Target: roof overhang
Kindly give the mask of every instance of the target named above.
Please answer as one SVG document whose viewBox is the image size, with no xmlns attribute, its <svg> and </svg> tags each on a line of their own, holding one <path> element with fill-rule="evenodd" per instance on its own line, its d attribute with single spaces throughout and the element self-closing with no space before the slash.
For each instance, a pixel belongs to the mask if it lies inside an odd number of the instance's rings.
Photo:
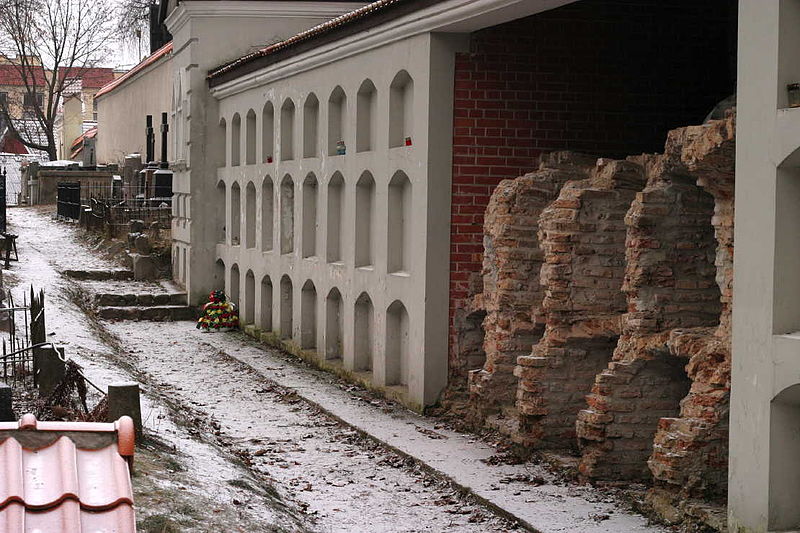
<svg viewBox="0 0 800 533">
<path fill-rule="evenodd" d="M 331 62 L 417 35 L 431 32 L 468 33 L 553 9 L 577 1 L 575 0 L 398 0 L 385 9 L 377 9 L 373 12 L 344 23 L 333 21 L 309 32 L 311 36 L 266 54 L 251 54 L 226 66 L 220 67 L 210 72 L 208 82 L 215 97 L 222 97 L 315 68 Z M 372 3 L 362 8 L 368 11 Z"/>
</svg>

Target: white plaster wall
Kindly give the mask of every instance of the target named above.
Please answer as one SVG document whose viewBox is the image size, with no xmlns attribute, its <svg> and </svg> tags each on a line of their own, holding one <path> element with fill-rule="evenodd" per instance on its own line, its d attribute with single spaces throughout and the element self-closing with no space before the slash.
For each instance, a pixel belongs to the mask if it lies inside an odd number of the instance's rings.
<svg viewBox="0 0 800 533">
<path fill-rule="evenodd" d="M 786 83 L 800 81 L 800 0 L 740 0 L 737 108 L 737 134 L 733 338 L 729 488 L 729 530 L 741 533 L 800 530 L 800 456 L 798 452 L 800 429 L 800 338 L 800 290 L 800 177 L 800 109 L 786 109 Z"/>
<path fill-rule="evenodd" d="M 141 153 L 143 158 L 146 154 L 145 131 L 145 116 L 153 114 L 156 131 L 156 155 L 160 155 L 160 134 L 158 129 L 161 119 L 161 112 L 171 112 L 172 74 L 171 56 L 166 56 L 153 65 L 138 73 L 110 92 L 97 98 L 98 112 L 97 161 L 103 164 L 110 163 L 123 164 L 125 155 L 133 153 Z M 173 150 L 171 144 L 168 148 L 168 159 L 173 160 Z"/>
<path fill-rule="evenodd" d="M 214 215 L 220 208 L 215 202 L 216 166 L 213 156 L 215 146 L 224 142 L 217 130 L 218 116 L 217 100 L 210 96 L 206 78 L 208 70 L 258 48 L 293 35 L 364 4 L 352 2 L 281 2 L 200 0 L 180 3 L 167 18 L 166 23 L 173 36 L 174 47 L 169 88 L 165 94 L 174 101 L 178 97 L 182 107 L 180 133 L 184 148 L 176 163 L 173 183 L 175 210 L 172 227 L 173 245 L 173 259 L 179 259 L 174 278 L 186 286 L 191 304 L 207 301 L 208 292 L 217 285 L 214 263 L 219 220 Z M 174 92 L 176 80 L 180 80 L 180 95 Z"/>
<path fill-rule="evenodd" d="M 280 279 L 285 275 L 291 278 L 294 291 L 292 340 L 301 344 L 301 288 L 310 279 L 316 288 L 317 350 L 321 354 L 326 343 L 326 296 L 335 288 L 341 293 L 344 307 L 343 364 L 347 369 L 354 369 L 354 307 L 361 293 L 368 294 L 374 307 L 373 382 L 385 386 L 387 310 L 396 300 L 403 304 L 409 316 L 409 366 L 408 395 L 412 403 L 423 405 L 434 402 L 447 380 L 447 282 L 448 278 L 453 68 L 453 49 L 460 39 L 423 34 L 221 99 L 220 112 L 227 125 L 227 167 L 219 169 L 218 176 L 226 185 L 226 243 L 217 245 L 217 257 L 226 263 L 226 288 L 231 291 L 231 268 L 238 266 L 241 291 L 240 309 L 248 308 L 248 297 L 255 297 L 255 324 L 262 325 L 260 283 L 267 275 L 273 284 L 272 321 L 274 332 L 280 333 Z M 398 170 L 406 173 L 411 183 L 412 208 L 407 228 L 411 235 L 408 273 L 388 273 L 387 260 L 389 254 L 388 223 L 389 182 Z M 355 267 L 356 182 L 368 170 L 375 179 L 374 230 L 376 250 L 373 267 Z M 274 184 L 273 250 L 249 249 L 232 241 L 232 186 L 238 182 L 241 192 L 242 240 L 249 224 L 257 227 L 256 243 L 262 243 L 262 182 L 268 175 Z M 412 142 L 412 147 L 389 148 L 390 85 L 399 72 L 406 71 L 413 79 Z M 342 262 L 326 262 L 328 183 L 337 171 L 345 178 L 343 219 Z M 262 109 L 267 101 L 274 105 L 276 150 L 274 162 L 245 165 L 246 115 L 251 108 L 257 115 L 257 161 L 265 161 L 267 154 L 262 153 Z M 358 89 L 366 79 L 377 88 L 377 100 L 373 150 L 356 153 L 356 118 Z M 313 257 L 302 258 L 303 180 L 312 172 L 318 180 L 317 221 L 317 254 Z M 340 86 L 347 97 L 345 139 L 347 156 L 328 156 L 329 96 Z M 293 178 L 295 206 L 295 245 L 292 254 L 280 254 L 280 184 L 286 174 Z M 318 157 L 303 158 L 304 103 L 312 92 L 319 101 Z M 295 104 L 294 160 L 280 160 L 281 107 L 288 98 Z M 241 166 L 230 166 L 234 113 L 242 116 Z M 256 221 L 246 219 L 245 192 L 249 182 L 254 182 L 258 196 Z M 248 270 L 255 275 L 256 294 L 249 295 L 244 291 Z"/>
</svg>

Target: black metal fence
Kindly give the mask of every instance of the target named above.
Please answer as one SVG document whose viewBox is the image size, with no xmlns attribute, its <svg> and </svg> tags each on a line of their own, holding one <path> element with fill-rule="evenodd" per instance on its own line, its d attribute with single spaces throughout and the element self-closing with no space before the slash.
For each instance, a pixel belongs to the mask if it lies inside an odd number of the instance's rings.
<svg viewBox="0 0 800 533">
<path fill-rule="evenodd" d="M 79 182 L 59 182 L 57 190 L 57 215 L 74 220 L 80 219 L 81 203 L 81 186 Z"/>
<path fill-rule="evenodd" d="M 22 306 L 16 305 L 10 291 L 5 291 L 5 306 L 0 308 L 0 343 L 2 347 L 2 380 L 9 385 L 35 381 L 34 352 L 33 348 L 37 341 L 44 342 L 45 336 L 43 293 L 37 298 L 31 290 L 32 302 L 28 302 L 24 295 Z"/>
</svg>

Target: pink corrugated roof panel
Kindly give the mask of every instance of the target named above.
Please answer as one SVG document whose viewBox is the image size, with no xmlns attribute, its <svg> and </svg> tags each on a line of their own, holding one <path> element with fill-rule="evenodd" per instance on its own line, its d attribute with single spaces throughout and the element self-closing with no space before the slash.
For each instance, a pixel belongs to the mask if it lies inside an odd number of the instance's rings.
<svg viewBox="0 0 800 533">
<path fill-rule="evenodd" d="M 27 414 L 19 423 L 0 423 L 0 533 L 136 533 L 129 465 L 133 452 L 133 426 L 127 416 L 112 424 L 39 422 Z"/>
</svg>

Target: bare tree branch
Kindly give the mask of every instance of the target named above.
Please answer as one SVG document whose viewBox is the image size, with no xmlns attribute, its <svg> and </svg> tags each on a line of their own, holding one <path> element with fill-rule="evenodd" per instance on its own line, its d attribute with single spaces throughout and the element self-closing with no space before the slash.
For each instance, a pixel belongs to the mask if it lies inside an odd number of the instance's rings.
<svg viewBox="0 0 800 533">
<path fill-rule="evenodd" d="M 54 132 L 56 117 L 66 89 L 90 69 L 99 65 L 108 55 L 107 47 L 118 35 L 118 12 L 108 0 L 0 0 L 0 62 L 11 65 L 27 96 L 22 102 L 8 101 L 0 105 L 0 115 L 23 144 L 31 148 L 47 152 L 51 160 L 57 158 L 57 143 Z"/>
</svg>

